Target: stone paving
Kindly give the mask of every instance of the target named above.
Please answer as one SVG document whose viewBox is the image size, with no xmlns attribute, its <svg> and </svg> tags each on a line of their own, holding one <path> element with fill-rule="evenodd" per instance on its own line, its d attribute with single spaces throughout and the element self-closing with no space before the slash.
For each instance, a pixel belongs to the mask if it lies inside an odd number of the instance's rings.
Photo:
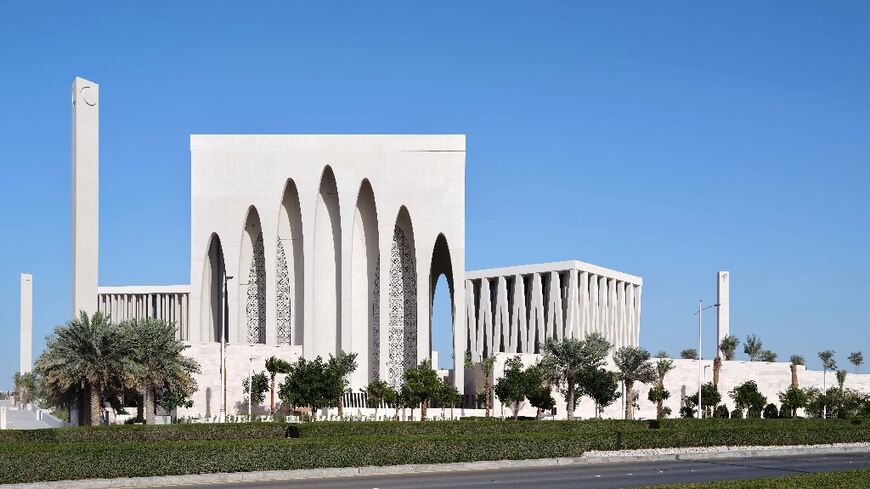
<svg viewBox="0 0 870 489">
<path fill-rule="evenodd" d="M 47 421 L 37 419 L 37 412 L 21 409 L 12 409 L 12 400 L 0 400 L 0 406 L 5 407 L 7 414 L 7 429 L 32 429 L 53 428 Z"/>
</svg>

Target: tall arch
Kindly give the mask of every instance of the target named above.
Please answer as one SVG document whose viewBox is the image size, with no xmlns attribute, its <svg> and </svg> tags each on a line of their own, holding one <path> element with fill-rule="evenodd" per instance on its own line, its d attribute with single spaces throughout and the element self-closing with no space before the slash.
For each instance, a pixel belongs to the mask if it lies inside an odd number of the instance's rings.
<svg viewBox="0 0 870 489">
<path fill-rule="evenodd" d="M 297 188 L 293 180 L 288 180 L 285 186 L 279 211 L 278 234 L 276 252 L 276 335 L 278 344 L 303 344 L 303 333 L 304 315 L 302 306 L 304 302 L 304 267 L 303 238 L 301 210 Z"/>
<path fill-rule="evenodd" d="M 206 341 L 221 342 L 221 325 L 226 325 L 227 309 L 224 300 L 224 280 L 226 276 L 226 271 L 223 250 L 220 239 L 216 233 L 211 235 L 204 262 L 201 298 L 201 325 L 202 338 Z M 228 339 L 228 330 L 224 329 L 224 333 Z"/>
<path fill-rule="evenodd" d="M 403 205 L 397 217 L 391 245 L 389 288 L 389 318 L 388 381 L 394 385 L 400 385 L 405 370 L 415 367 L 417 362 L 417 290 L 416 255 L 413 228 L 408 210 Z"/>
<path fill-rule="evenodd" d="M 452 354 L 455 360 L 456 353 L 453 339 L 456 333 L 455 326 L 456 311 L 455 302 L 455 286 L 451 256 L 448 242 L 443 234 L 439 234 L 434 245 L 430 267 L 429 282 L 430 286 L 429 291 L 430 316 L 429 320 L 430 330 L 429 336 L 430 340 L 429 350 L 431 355 L 433 348 L 433 342 L 432 340 L 435 327 L 433 321 L 436 289 L 438 281 L 441 276 L 445 277 L 449 293 L 451 330 L 450 341 Z M 451 366 L 455 364 L 452 361 Z"/>
<path fill-rule="evenodd" d="M 251 206 L 248 211 L 243 232 L 240 253 L 238 281 L 239 285 L 239 312 L 240 316 L 239 325 L 241 329 L 238 336 L 243 342 L 251 344 L 266 342 L 266 278 L 264 240 L 260 218 L 256 208 Z"/>
<path fill-rule="evenodd" d="M 328 165 L 322 174 L 315 211 L 313 279 L 313 320 L 312 325 L 314 350 L 310 356 L 323 356 L 336 353 L 341 343 L 340 330 L 341 306 L 340 290 L 341 278 L 341 256 L 340 252 L 341 234 L 339 203 L 336 180 L 332 169 Z"/>
<path fill-rule="evenodd" d="M 352 290 L 351 294 L 352 348 L 360 360 L 360 378 L 365 378 L 365 382 L 378 379 L 379 375 L 380 355 L 379 268 L 379 241 L 376 205 L 373 190 L 367 178 L 361 184 L 356 204 L 353 224 L 351 274 Z"/>
</svg>

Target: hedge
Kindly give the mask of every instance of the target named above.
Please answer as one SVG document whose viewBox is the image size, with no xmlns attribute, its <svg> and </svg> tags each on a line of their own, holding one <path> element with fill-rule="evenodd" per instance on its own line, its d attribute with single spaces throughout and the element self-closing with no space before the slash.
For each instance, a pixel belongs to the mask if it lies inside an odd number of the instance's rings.
<svg viewBox="0 0 870 489">
<path fill-rule="evenodd" d="M 231 423 L 227 424 L 183 424 L 161 425 L 118 425 L 91 427 L 74 427 L 54 429 L 22 430 L 0 430 L 0 443 L 61 443 L 106 442 L 122 443 L 127 442 L 163 441 L 226 440 L 253 439 L 282 439 L 288 436 L 288 432 L 293 425 L 278 423 Z"/>
<path fill-rule="evenodd" d="M 738 480 L 697 483 L 679 484 L 655 486 L 655 489 L 794 489 L 817 488 L 864 489 L 870 486 L 870 470 L 851 470 L 847 471 L 824 473 L 819 473 L 764 479 Z"/>
<path fill-rule="evenodd" d="M 69 444 L 30 443 L 0 446 L 0 483 L 11 483 L 91 478 L 112 478 L 203 473 L 405 464 L 463 462 L 469 461 L 561 457 L 576 457 L 582 455 L 587 443 L 585 439 L 564 435 L 521 434 L 508 436 L 503 435 L 356 437 L 333 439 L 236 440 Z"/>
</svg>

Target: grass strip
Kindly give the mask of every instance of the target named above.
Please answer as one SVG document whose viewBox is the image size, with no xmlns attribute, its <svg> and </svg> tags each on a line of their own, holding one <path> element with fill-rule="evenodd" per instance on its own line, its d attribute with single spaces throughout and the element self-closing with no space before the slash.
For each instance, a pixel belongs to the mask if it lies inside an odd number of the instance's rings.
<svg viewBox="0 0 870 489">
<path fill-rule="evenodd" d="M 646 489 L 696 489 L 796 489 L 817 488 L 864 489 L 870 486 L 870 470 L 856 470 L 854 471 L 847 471 L 811 474 L 764 479 L 741 480 L 686 484 L 652 486 Z"/>
</svg>

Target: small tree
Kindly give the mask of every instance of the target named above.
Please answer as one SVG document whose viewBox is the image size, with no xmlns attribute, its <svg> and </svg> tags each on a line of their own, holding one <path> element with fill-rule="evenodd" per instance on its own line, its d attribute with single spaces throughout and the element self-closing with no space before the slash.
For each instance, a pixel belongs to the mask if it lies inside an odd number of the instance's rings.
<svg viewBox="0 0 870 489">
<path fill-rule="evenodd" d="M 680 356 L 682 359 L 697 360 L 698 360 L 699 357 L 697 349 L 692 348 L 688 348 L 681 351 Z"/>
<path fill-rule="evenodd" d="M 712 410 L 714 408 L 721 402 L 721 395 L 713 383 L 707 383 L 702 385 L 701 391 L 702 413 L 702 417 L 709 417 Z M 686 404 L 697 408 L 698 393 L 697 392 L 693 395 L 686 398 Z"/>
<path fill-rule="evenodd" d="M 582 383 L 582 392 L 593 400 L 595 404 L 596 417 L 600 418 L 605 408 L 613 403 L 621 397 L 621 393 L 618 391 L 619 383 L 616 374 L 603 368 L 590 369 L 585 372 Z"/>
<path fill-rule="evenodd" d="M 800 364 L 801 366 L 805 365 L 805 361 L 804 357 L 796 354 L 792 354 L 790 358 L 791 384 L 795 388 L 799 387 L 799 384 L 797 372 L 797 368 Z"/>
<path fill-rule="evenodd" d="M 538 365 L 532 365 L 526 369 L 525 374 L 528 388 L 527 397 L 531 406 L 536 407 L 536 419 L 541 419 L 544 410 L 552 410 L 555 406 L 555 400 L 552 395 L 552 387 L 547 383 L 542 371 Z"/>
<path fill-rule="evenodd" d="M 667 352 L 663 350 L 661 350 L 657 352 L 655 356 L 656 358 L 661 359 L 669 358 L 669 356 Z"/>
<path fill-rule="evenodd" d="M 584 378 L 588 380 L 594 378 L 594 373 L 604 365 L 606 356 L 611 346 L 600 334 L 592 333 L 584 339 L 569 338 L 558 341 L 552 338 L 547 341 L 543 357 L 539 365 L 547 381 L 562 392 L 566 400 L 566 415 L 569 420 L 573 418 L 573 414 L 577 400 L 583 389 L 580 383 Z M 593 374 L 590 378 L 589 372 Z"/>
<path fill-rule="evenodd" d="M 430 400 L 438 396 L 441 383 L 436 371 L 431 366 L 431 360 L 425 359 L 416 367 L 405 372 L 403 390 L 413 405 L 419 404 L 421 408 L 421 420 L 425 420 L 427 415 L 427 409 Z"/>
<path fill-rule="evenodd" d="M 265 367 L 269 375 L 270 405 L 270 414 L 274 415 L 275 409 L 276 377 L 279 373 L 284 374 L 288 373 L 290 368 L 290 363 L 273 356 L 272 356 L 265 361 Z"/>
<path fill-rule="evenodd" d="M 492 357 L 485 358 L 481 361 L 481 365 L 484 375 L 485 417 L 491 417 L 492 401 L 492 379 L 495 360 L 495 356 L 490 356 Z"/>
<path fill-rule="evenodd" d="M 269 380 L 265 372 L 259 372 L 251 376 L 251 383 L 253 387 L 251 395 L 251 402 L 253 406 L 260 405 L 265 399 L 265 394 L 269 389 Z M 250 391 L 248 383 L 248 378 L 244 378 L 243 383 L 243 391 L 245 395 L 248 395 Z"/>
<path fill-rule="evenodd" d="M 837 366 L 836 361 L 834 358 L 834 350 L 824 350 L 826 351 L 819 352 L 818 355 L 823 367 L 823 389 L 827 389 L 826 384 L 826 372 L 829 370 L 836 370 Z M 823 408 L 822 417 L 827 417 L 827 402 L 822 406 Z"/>
<path fill-rule="evenodd" d="M 326 366 L 327 372 L 331 377 L 334 384 L 334 395 L 336 395 L 336 403 L 338 407 L 338 416 L 343 418 L 343 402 L 344 394 L 347 390 L 349 385 L 349 376 L 357 369 L 357 353 L 346 353 L 340 350 L 335 356 L 330 355 L 329 361 Z"/>
<path fill-rule="evenodd" d="M 856 374 L 859 373 L 860 366 L 864 363 L 863 354 L 860 350 L 856 352 L 851 352 L 847 359 L 854 365 Z"/>
<path fill-rule="evenodd" d="M 720 341 L 719 348 L 724 356 L 725 360 L 729 361 L 733 360 L 737 348 L 740 342 L 738 338 L 732 335 L 727 335 Z"/>
<path fill-rule="evenodd" d="M 13 377 L 14 386 L 15 390 L 14 395 L 17 403 L 23 407 L 37 394 L 38 383 L 36 374 L 32 372 L 23 373 L 16 372 Z"/>
<path fill-rule="evenodd" d="M 519 356 L 507 360 L 505 364 L 504 375 L 497 382 L 495 386 L 495 393 L 503 404 L 507 404 L 511 406 L 514 419 L 517 419 L 520 405 L 524 402 L 530 389 L 528 376 L 526 374 Z"/>
<path fill-rule="evenodd" d="M 714 409 L 713 416 L 715 418 L 722 418 L 726 419 L 729 418 L 729 411 L 726 405 L 720 404 Z"/>
<path fill-rule="evenodd" d="M 765 350 L 760 353 L 759 357 L 759 361 L 766 362 L 776 362 L 778 355 L 774 352 L 770 350 Z"/>
<path fill-rule="evenodd" d="M 318 409 L 334 406 L 342 389 L 340 383 L 336 382 L 336 377 L 333 372 L 329 372 L 327 366 L 319 356 L 310 362 L 301 356 L 297 362 L 292 364 L 285 380 L 279 387 L 278 395 L 284 404 L 289 405 L 310 407 L 312 412 L 312 420 L 316 420 Z"/>
<path fill-rule="evenodd" d="M 750 361 L 757 361 L 761 360 L 764 351 L 761 339 L 757 336 L 753 334 L 754 335 L 748 335 L 744 343 L 744 353 L 748 355 Z"/>
<path fill-rule="evenodd" d="M 617 368 L 619 371 L 617 375 L 618 379 L 624 383 L 625 391 L 628 397 L 632 393 L 635 382 L 650 383 L 656 379 L 656 371 L 649 359 L 650 355 L 648 351 L 640 347 L 626 346 L 618 349 L 614 354 L 613 358 Z M 633 419 L 633 403 L 625 402 L 625 419 Z"/>
<path fill-rule="evenodd" d="M 663 357 L 659 357 L 659 360 L 655 363 L 656 379 L 655 384 L 648 394 L 648 399 L 656 404 L 657 419 L 662 419 L 665 415 L 663 403 L 670 397 L 670 392 L 664 386 L 664 378 L 674 367 L 673 361 Z"/>
<path fill-rule="evenodd" d="M 747 409 L 748 413 L 747 417 L 760 417 L 763 409 L 767 402 L 766 397 L 761 394 L 755 381 L 750 380 L 733 388 L 729 393 L 735 403 L 736 409 L 741 410 Z"/>
<path fill-rule="evenodd" d="M 844 391 L 844 387 L 845 381 L 848 373 L 846 369 L 841 369 L 836 371 L 836 377 L 839 389 L 841 393 Z"/>
<path fill-rule="evenodd" d="M 387 382 L 379 380 L 373 380 L 365 387 L 361 389 L 361 393 L 365 394 L 369 405 L 374 405 L 374 415 L 377 419 L 377 412 L 380 405 L 385 402 L 388 396 L 389 396 L 388 391 L 391 387 Z"/>
<path fill-rule="evenodd" d="M 806 391 L 795 386 L 791 386 L 784 392 L 777 393 L 781 404 L 781 410 L 787 409 L 791 417 L 797 416 L 797 410 L 807 406 L 808 398 Z"/>
<path fill-rule="evenodd" d="M 450 411 L 451 419 L 455 419 L 454 414 L 454 408 L 462 402 L 462 396 L 457 387 L 451 383 L 447 382 L 443 382 L 440 388 L 441 388 L 439 398 L 442 403 L 442 406 L 450 406 Z"/>
<path fill-rule="evenodd" d="M 775 404 L 769 403 L 763 409 L 763 418 L 770 419 L 777 418 L 779 412 Z"/>
</svg>

